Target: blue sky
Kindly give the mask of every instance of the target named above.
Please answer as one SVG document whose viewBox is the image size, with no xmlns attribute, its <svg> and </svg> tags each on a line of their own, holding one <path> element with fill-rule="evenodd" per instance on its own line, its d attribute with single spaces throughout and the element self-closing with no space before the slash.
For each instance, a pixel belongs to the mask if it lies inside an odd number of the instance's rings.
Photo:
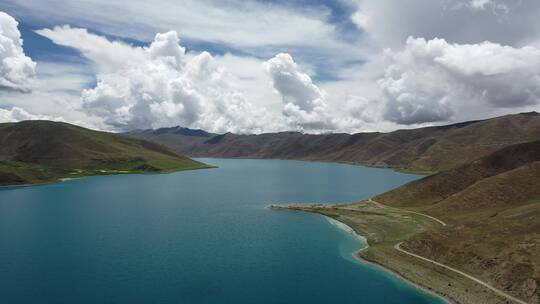
<svg viewBox="0 0 540 304">
<path fill-rule="evenodd" d="M 159 0 L 153 1 L 3 0 L 0 7 L 5 16 L 0 17 L 0 34 L 13 52 L 0 55 L 9 57 L 0 79 L 0 121 L 41 118 L 63 120 L 94 128 L 114 131 L 179 125 L 217 132 L 233 131 L 247 133 L 290 130 L 309 132 L 339 132 L 382 131 L 448 123 L 538 109 L 540 94 L 539 23 L 540 5 L 532 1 L 506 0 L 415 0 L 408 1 L 374 0 L 226 0 Z M 22 47 L 13 32 L 18 32 L 24 41 Z"/>
<path fill-rule="evenodd" d="M 209 41 L 203 39 L 183 38 L 182 43 L 187 50 L 198 52 L 207 51 L 214 55 L 221 55 L 229 53 L 241 56 L 246 55 L 254 56 L 263 59 L 268 58 L 277 53 L 282 52 L 290 53 L 298 60 L 312 65 L 314 78 L 321 81 L 335 79 L 339 77 L 333 73 L 334 69 L 352 63 L 362 63 L 363 59 L 357 59 L 333 63 L 336 67 L 328 66 L 324 56 L 316 50 L 292 45 L 262 46 L 254 46 L 248 49 L 239 48 L 234 45 Z M 30 57 L 40 60 L 52 60 L 61 61 L 84 60 L 75 50 L 54 44 L 48 39 L 34 33 L 38 29 L 56 26 L 63 23 L 61 18 L 49 19 L 46 15 L 42 15 L 37 11 L 31 11 L 16 2 L 23 2 L 9 0 L 5 3 L 0 3 L 0 10 L 4 11 L 15 17 L 20 25 L 19 29 L 25 42 L 24 49 Z M 305 0 L 282 1 L 278 0 L 269 0 L 267 1 L 254 1 L 261 3 L 284 7 L 290 10 L 309 13 L 317 12 L 325 16 L 325 21 L 335 27 L 336 38 L 346 41 L 358 41 L 361 36 L 361 30 L 354 23 L 351 18 L 357 9 L 350 3 L 338 1 L 322 0 L 309 1 Z M 112 40 L 120 40 L 133 45 L 140 46 L 148 44 L 152 40 L 133 37 L 111 34 L 89 26 L 87 22 L 70 21 L 65 23 L 75 27 L 83 27 L 94 33 L 107 37 Z M 238 5 L 237 1 L 229 1 L 229 5 L 234 6 Z M 227 1 L 220 1 L 220 5 L 226 5 Z"/>
<path fill-rule="evenodd" d="M 43 25 L 35 26 L 37 25 L 26 24 L 19 20 L 19 29 L 24 43 L 23 47 L 26 54 L 30 57 L 37 61 L 51 61 L 74 62 L 84 63 L 86 60 L 78 54 L 80 53 L 74 49 L 55 44 L 50 40 L 35 33 L 34 31 L 44 27 Z"/>
<path fill-rule="evenodd" d="M 38 11 L 28 10 L 23 6 L 16 4 L 23 1 L 9 1 L 5 3 L 0 3 L 0 10 L 4 11 L 15 17 L 19 23 L 22 36 L 25 41 L 24 50 L 33 57 L 38 55 L 40 59 L 64 58 L 66 56 L 72 57 L 77 54 L 74 50 L 56 45 L 49 40 L 34 33 L 37 29 L 52 27 L 63 23 L 61 18 L 50 19 L 45 15 L 40 15 Z M 360 40 L 361 30 L 351 21 L 351 16 L 355 11 L 355 7 L 344 2 L 325 0 L 295 0 L 291 1 L 270 0 L 266 1 L 254 1 L 282 7 L 298 12 L 311 12 L 315 11 L 325 15 L 325 21 L 336 27 L 336 36 L 344 41 L 354 42 Z M 241 55 L 251 55 L 261 58 L 265 58 L 279 52 L 286 51 L 298 57 L 305 55 L 307 61 L 317 59 L 317 54 L 312 50 L 300 48 L 291 45 L 265 46 L 260 48 L 256 46 L 247 50 L 228 44 L 209 41 L 202 39 L 184 38 L 182 45 L 191 51 L 207 51 L 215 55 L 222 55 L 226 53 Z M 143 39 L 111 34 L 89 26 L 87 22 L 70 21 L 66 23 L 74 27 L 86 28 L 90 31 L 113 40 L 120 40 L 133 45 L 142 46 L 148 44 L 152 39 Z M 234 6 L 238 5 L 236 1 L 230 1 L 229 5 Z M 221 1 L 222 5 L 228 1 Z"/>
</svg>

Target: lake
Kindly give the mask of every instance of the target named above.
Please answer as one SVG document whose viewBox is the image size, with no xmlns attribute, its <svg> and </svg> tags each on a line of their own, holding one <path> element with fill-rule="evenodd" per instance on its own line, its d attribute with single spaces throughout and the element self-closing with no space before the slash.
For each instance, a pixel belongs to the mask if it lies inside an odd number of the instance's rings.
<svg viewBox="0 0 540 304">
<path fill-rule="evenodd" d="M 387 170 L 342 164 L 273 160 L 200 159 L 219 168 L 169 174 L 98 176 L 41 186 L 0 189 L 0 302 L 10 304 L 59 303 L 250 303 L 274 304 L 281 303 L 389 303 L 404 304 L 443 303 L 440 299 L 420 291 L 387 272 L 353 260 L 351 254 L 363 245 L 359 240 L 320 215 L 270 210 L 264 207 L 271 203 L 341 203 L 364 199 L 419 177 Z"/>
</svg>

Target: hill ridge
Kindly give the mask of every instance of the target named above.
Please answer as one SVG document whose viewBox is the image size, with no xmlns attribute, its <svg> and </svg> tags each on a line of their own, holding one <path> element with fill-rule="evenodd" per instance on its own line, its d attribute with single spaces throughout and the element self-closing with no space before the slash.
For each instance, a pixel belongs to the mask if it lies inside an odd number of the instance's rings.
<svg viewBox="0 0 540 304">
<path fill-rule="evenodd" d="M 160 172 L 168 172 L 177 170 L 203 168 L 208 166 L 192 160 L 158 143 L 127 137 L 122 135 L 91 130 L 67 123 L 42 120 L 33 120 L 14 123 L 0 123 L 0 185 L 41 183 L 57 181 L 62 178 L 75 177 L 98 174 L 106 174 Z"/>
<path fill-rule="evenodd" d="M 244 135 L 231 133 L 215 134 L 209 137 L 185 136 L 168 132 L 164 129 L 157 135 L 150 130 L 128 132 L 128 136 L 159 142 L 183 154 L 200 157 L 269 158 L 311 160 L 354 163 L 377 167 L 388 167 L 400 170 L 418 172 L 431 172 L 445 170 L 474 160 L 487 155 L 503 147 L 518 143 L 531 141 L 540 139 L 540 114 L 533 112 L 509 115 L 488 119 L 463 122 L 442 126 L 434 126 L 415 129 L 403 129 L 385 133 L 373 132 L 350 134 L 343 133 L 323 134 L 306 134 L 295 132 L 268 133 Z"/>
</svg>

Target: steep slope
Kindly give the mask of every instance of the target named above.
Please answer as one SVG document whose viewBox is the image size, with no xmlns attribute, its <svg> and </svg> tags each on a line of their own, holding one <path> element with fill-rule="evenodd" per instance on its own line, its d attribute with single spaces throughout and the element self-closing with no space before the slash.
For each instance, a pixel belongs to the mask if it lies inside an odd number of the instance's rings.
<svg viewBox="0 0 540 304">
<path fill-rule="evenodd" d="M 229 133 L 218 135 L 203 132 L 201 136 L 191 134 L 187 135 L 177 130 L 187 130 L 179 127 L 164 129 L 127 132 L 128 136 L 155 141 L 168 146 L 177 151 L 191 156 L 210 157 L 233 157 L 295 159 L 314 160 L 357 163 L 371 166 L 388 167 L 404 170 L 429 172 L 445 170 L 474 160 L 487 155 L 501 148 L 518 143 L 540 140 L 540 114 L 532 112 L 506 116 L 480 121 L 474 121 L 444 126 L 395 131 L 387 133 L 329 134 L 313 135 L 294 132 L 271 133 L 256 135 L 241 135 Z M 204 131 L 194 130 L 195 133 Z"/>
<path fill-rule="evenodd" d="M 441 229 L 432 230 L 416 235 L 404 243 L 403 247 L 409 251 L 447 265 L 460 269 L 530 303 L 540 303 L 540 222 L 540 140 L 506 147 L 468 164 L 421 179 L 374 198 L 378 202 L 422 212 L 444 219 L 449 225 Z"/>
<path fill-rule="evenodd" d="M 378 196 L 375 199 L 386 204 L 408 207 L 428 206 L 430 211 L 442 213 L 448 211 L 457 212 L 465 208 L 480 208 L 502 203 L 505 199 L 503 195 L 495 195 L 499 193 L 507 193 L 506 197 L 515 201 L 518 191 L 521 197 L 527 198 L 536 195 L 536 191 L 540 192 L 540 187 L 525 187 L 531 183 L 540 182 L 536 175 L 538 168 L 537 162 L 540 161 L 540 141 L 513 145 L 501 149 L 475 161 L 413 182 Z M 511 196 L 510 193 L 517 193 Z"/>
<path fill-rule="evenodd" d="M 512 207 L 536 198 L 540 198 L 540 162 L 536 161 L 496 175 L 482 179 L 470 186 L 464 190 L 454 194 L 434 206 L 430 207 L 428 211 L 439 216 L 449 214 L 455 216 L 463 214 L 466 215 L 472 211 L 481 210 L 484 212 L 494 210 L 491 215 L 496 215 L 496 210 Z"/>
<path fill-rule="evenodd" d="M 464 221 L 454 226 L 438 231 L 427 232 L 419 235 L 406 242 L 403 247 L 412 252 L 450 266 L 457 268 L 482 279 L 492 285 L 532 304 L 540 304 L 540 238 L 540 200 L 520 207 L 505 209 L 489 217 L 480 217 L 476 220 Z"/>
<path fill-rule="evenodd" d="M 8 123 L 0 124 L 0 185 L 34 183 L 54 181 L 64 177 L 75 177 L 84 175 L 141 172 L 162 172 L 206 167 L 205 165 L 178 154 L 161 145 L 151 142 L 109 133 L 90 130 L 77 126 L 59 122 L 43 121 L 25 121 L 17 123 Z"/>
</svg>

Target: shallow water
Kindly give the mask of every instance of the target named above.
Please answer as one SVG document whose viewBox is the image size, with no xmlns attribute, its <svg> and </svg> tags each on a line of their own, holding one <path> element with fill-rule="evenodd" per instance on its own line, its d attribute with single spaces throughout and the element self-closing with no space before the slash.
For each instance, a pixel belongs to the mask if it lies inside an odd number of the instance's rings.
<svg viewBox="0 0 540 304">
<path fill-rule="evenodd" d="M 270 203 L 333 203 L 355 201 L 395 187 L 418 177 L 386 170 L 339 164 L 309 162 L 264 160 L 202 159 L 220 168 L 161 175 L 137 175 L 97 176 L 50 185 L 0 189 L 0 302 L 13 304 L 24 303 L 282 303 L 443 303 L 440 299 L 421 292 L 384 271 L 356 262 L 351 257 L 351 253 L 360 248 L 362 242 L 346 231 L 335 226 L 322 216 L 284 211 L 273 211 L 263 208 Z"/>
</svg>

